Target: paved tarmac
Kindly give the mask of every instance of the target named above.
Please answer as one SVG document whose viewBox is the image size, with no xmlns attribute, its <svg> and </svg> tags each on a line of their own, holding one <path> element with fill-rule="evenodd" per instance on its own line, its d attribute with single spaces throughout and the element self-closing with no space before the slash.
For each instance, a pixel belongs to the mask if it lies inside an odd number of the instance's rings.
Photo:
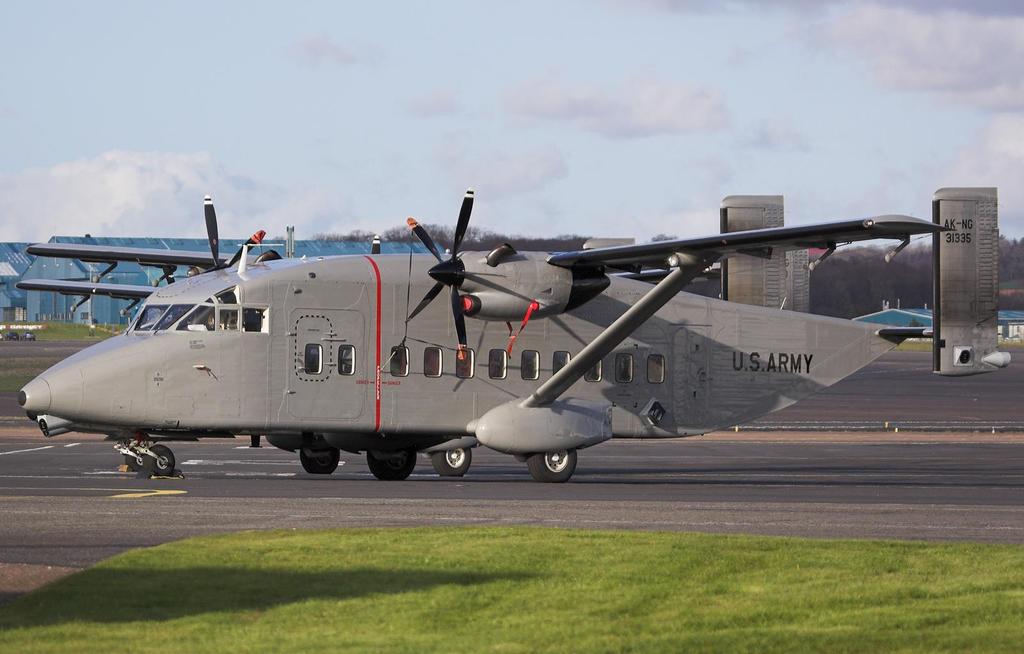
<svg viewBox="0 0 1024 654">
<path fill-rule="evenodd" d="M 1024 543 L 1024 443 L 750 443 L 693 439 L 669 442 L 612 441 L 582 453 L 574 480 L 563 485 L 537 484 L 514 458 L 478 449 L 470 473 L 461 480 L 440 479 L 423 459 L 409 481 L 383 482 L 371 478 L 361 457 L 343 454 L 343 464 L 333 476 L 314 476 L 303 472 L 295 455 L 268 447 L 251 450 L 239 440 L 174 445 L 184 480 L 141 480 L 114 471 L 120 460 L 107 442 L 5 438 L 0 443 L 0 564 L 29 564 L 80 568 L 131 547 L 152 545 L 193 535 L 247 529 L 404 525 L 498 525 L 523 524 L 568 527 L 675 530 L 823 537 L 880 538 Z"/>
</svg>

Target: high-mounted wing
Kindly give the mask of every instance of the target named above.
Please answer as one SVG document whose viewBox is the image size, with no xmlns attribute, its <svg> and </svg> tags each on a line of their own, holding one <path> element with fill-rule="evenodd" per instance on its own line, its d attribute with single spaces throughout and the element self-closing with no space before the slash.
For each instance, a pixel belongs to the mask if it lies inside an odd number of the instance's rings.
<svg viewBox="0 0 1024 654">
<path fill-rule="evenodd" d="M 51 280 L 26 280 L 16 283 L 17 288 L 27 290 L 57 292 L 64 295 L 83 296 L 101 295 L 119 299 L 137 300 L 146 298 L 156 289 L 151 286 L 108 283 L 93 283 L 81 281 Z"/>
<path fill-rule="evenodd" d="M 886 215 L 866 219 L 733 232 L 704 237 L 663 241 L 643 244 L 592 249 L 553 254 L 547 259 L 548 263 L 562 267 L 582 266 L 665 266 L 668 259 L 677 253 L 687 253 L 715 258 L 731 254 L 770 255 L 773 249 L 831 248 L 837 244 L 882 238 L 905 239 L 917 234 L 930 234 L 945 229 L 929 221 L 902 215 Z"/>
<path fill-rule="evenodd" d="M 209 252 L 176 250 L 153 248 L 136 248 L 51 243 L 30 245 L 26 250 L 28 254 L 45 257 L 76 259 L 86 262 L 98 262 L 103 263 L 128 262 L 152 266 L 194 266 L 207 267 L 211 265 L 211 256 Z M 225 263 L 229 260 L 219 256 L 220 263 Z"/>
</svg>

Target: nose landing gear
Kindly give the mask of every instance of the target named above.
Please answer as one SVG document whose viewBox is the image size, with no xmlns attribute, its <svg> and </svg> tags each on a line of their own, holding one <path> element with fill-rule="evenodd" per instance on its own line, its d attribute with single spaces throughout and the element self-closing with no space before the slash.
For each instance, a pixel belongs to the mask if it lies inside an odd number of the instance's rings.
<svg viewBox="0 0 1024 654">
<path fill-rule="evenodd" d="M 143 474 L 147 473 L 158 476 L 173 476 L 175 472 L 175 459 L 173 453 L 168 447 L 139 438 L 117 441 L 113 448 L 124 456 L 125 462 L 129 470 Z"/>
</svg>

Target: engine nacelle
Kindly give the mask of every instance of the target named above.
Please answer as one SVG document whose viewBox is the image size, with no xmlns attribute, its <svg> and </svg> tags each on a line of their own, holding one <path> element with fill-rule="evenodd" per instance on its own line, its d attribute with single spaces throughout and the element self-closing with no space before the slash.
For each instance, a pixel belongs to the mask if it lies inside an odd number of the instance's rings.
<svg viewBox="0 0 1024 654">
<path fill-rule="evenodd" d="M 523 407 L 519 399 L 496 407 L 487 412 L 470 426 L 481 444 L 497 451 L 512 454 L 528 454 L 585 448 L 612 438 L 612 407 L 610 403 L 569 398 L 556 401 L 549 406 L 537 407 Z"/>
<path fill-rule="evenodd" d="M 511 252 L 496 262 L 467 253 L 462 262 L 465 267 L 465 275 L 459 289 L 463 299 L 463 312 L 467 316 L 483 320 L 502 321 L 517 321 L 523 319 L 532 303 L 536 300 L 537 306 L 532 313 L 533 318 L 552 316 L 574 308 L 594 298 L 606 289 L 611 282 L 603 273 L 590 271 L 576 271 L 549 264 L 544 253 L 517 253 Z"/>
<path fill-rule="evenodd" d="M 48 438 L 65 434 L 77 430 L 71 421 L 53 416 L 44 415 L 38 417 L 37 423 L 44 436 Z"/>
</svg>

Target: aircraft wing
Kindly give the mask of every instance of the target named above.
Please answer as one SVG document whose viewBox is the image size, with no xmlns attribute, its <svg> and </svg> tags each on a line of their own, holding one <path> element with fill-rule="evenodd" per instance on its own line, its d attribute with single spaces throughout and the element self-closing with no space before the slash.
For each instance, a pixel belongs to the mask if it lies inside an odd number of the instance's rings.
<svg viewBox="0 0 1024 654">
<path fill-rule="evenodd" d="M 587 266 L 665 266 L 666 259 L 676 253 L 690 253 L 716 259 L 731 254 L 748 254 L 756 256 L 770 256 L 774 249 L 786 250 L 812 248 L 828 248 L 837 244 L 876 239 L 904 239 L 917 234 L 929 234 L 946 229 L 929 221 L 902 215 L 885 215 L 871 218 L 798 226 L 760 229 L 719 234 L 703 237 L 557 253 L 548 257 L 547 262 L 562 267 Z"/>
<path fill-rule="evenodd" d="M 46 243 L 30 245 L 26 250 L 28 254 L 45 257 L 76 259 L 81 261 L 109 263 L 118 262 L 131 262 L 143 265 L 158 266 L 193 266 L 208 267 L 212 264 L 210 252 L 176 250 L 153 248 L 134 248 L 79 244 Z M 221 257 L 221 262 L 227 262 L 227 258 Z"/>
<path fill-rule="evenodd" d="M 17 288 L 24 290 L 47 291 L 60 293 L 64 295 L 85 296 L 100 295 L 120 299 L 131 299 L 136 300 L 148 297 L 156 288 L 150 286 L 107 283 L 93 283 L 81 281 L 53 280 L 26 280 L 16 283 Z"/>
</svg>

